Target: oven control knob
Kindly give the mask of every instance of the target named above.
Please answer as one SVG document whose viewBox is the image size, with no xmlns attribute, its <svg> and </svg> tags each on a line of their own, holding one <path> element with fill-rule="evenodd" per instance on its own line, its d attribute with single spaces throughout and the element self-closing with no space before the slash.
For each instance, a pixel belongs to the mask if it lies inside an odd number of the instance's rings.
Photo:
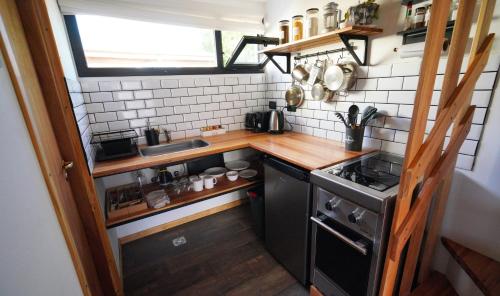
<svg viewBox="0 0 500 296">
<path fill-rule="evenodd" d="M 347 218 L 348 218 L 349 222 L 357 224 L 359 224 L 363 217 L 365 212 L 364 210 L 362 211 L 361 212 L 359 208 L 357 208 L 349 214 Z"/>
<path fill-rule="evenodd" d="M 334 197 L 325 204 L 325 208 L 330 211 L 332 211 L 334 210 L 340 205 L 341 201 L 341 200 Z"/>
</svg>

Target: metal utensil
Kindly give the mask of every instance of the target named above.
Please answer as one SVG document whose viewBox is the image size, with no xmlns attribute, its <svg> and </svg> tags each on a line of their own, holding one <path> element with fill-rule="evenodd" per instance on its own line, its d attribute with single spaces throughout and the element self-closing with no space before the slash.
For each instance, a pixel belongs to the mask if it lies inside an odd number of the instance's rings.
<svg viewBox="0 0 500 296">
<path fill-rule="evenodd" d="M 351 105 L 348 110 L 348 121 L 349 125 L 354 126 L 356 125 L 357 121 L 357 119 L 359 111 L 359 107 L 356 105 Z"/>
<path fill-rule="evenodd" d="M 366 125 L 367 122 L 372 119 L 375 114 L 376 114 L 377 110 L 378 109 L 370 106 L 368 106 L 363 112 L 361 122 L 360 124 L 362 125 Z"/>
<path fill-rule="evenodd" d="M 295 80 L 294 82 L 290 88 L 286 91 L 285 98 L 288 106 L 295 107 L 299 107 L 303 104 L 304 100 L 304 96 L 305 96 L 303 88 L 299 85 L 295 84 Z"/>
<path fill-rule="evenodd" d="M 346 127 L 348 127 L 348 125 L 345 119 L 341 113 L 337 112 L 335 112 L 336 117 L 338 118 L 343 122 Z"/>
</svg>

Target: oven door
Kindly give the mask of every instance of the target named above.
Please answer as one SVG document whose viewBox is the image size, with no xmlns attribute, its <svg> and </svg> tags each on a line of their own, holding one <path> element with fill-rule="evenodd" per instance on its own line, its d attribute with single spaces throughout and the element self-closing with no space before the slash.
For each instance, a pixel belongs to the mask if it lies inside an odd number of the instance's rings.
<svg viewBox="0 0 500 296">
<path fill-rule="evenodd" d="M 313 224 L 313 233 L 314 237 L 313 246 L 313 257 L 314 270 L 320 272 L 324 276 L 334 285 L 333 290 L 337 290 L 335 294 L 341 293 L 349 296 L 367 295 L 368 284 L 372 257 L 372 242 L 363 236 L 356 232 L 326 216 L 318 212 L 318 217 L 311 217 Z"/>
</svg>

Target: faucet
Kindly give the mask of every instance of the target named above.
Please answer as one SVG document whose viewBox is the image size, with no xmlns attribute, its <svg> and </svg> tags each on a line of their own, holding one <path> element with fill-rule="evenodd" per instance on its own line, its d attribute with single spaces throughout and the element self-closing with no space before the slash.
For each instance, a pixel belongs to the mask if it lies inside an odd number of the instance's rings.
<svg viewBox="0 0 500 296">
<path fill-rule="evenodd" d="M 166 129 L 164 129 L 164 133 L 166 138 L 166 142 L 169 143 L 171 142 L 171 135 L 170 131 L 169 131 Z"/>
</svg>

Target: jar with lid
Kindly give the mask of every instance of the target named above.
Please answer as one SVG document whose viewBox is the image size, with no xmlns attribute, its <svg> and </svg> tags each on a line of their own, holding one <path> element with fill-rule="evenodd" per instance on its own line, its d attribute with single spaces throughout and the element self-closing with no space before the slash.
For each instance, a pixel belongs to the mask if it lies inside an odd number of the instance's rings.
<svg viewBox="0 0 500 296">
<path fill-rule="evenodd" d="M 292 17 L 292 32 L 293 40 L 295 41 L 303 39 L 303 15 L 297 15 Z"/>
<path fill-rule="evenodd" d="M 424 19 L 425 25 L 426 26 L 428 26 L 430 21 L 431 13 L 431 9 L 432 5 L 428 5 L 426 8 L 426 11 Z"/>
<path fill-rule="evenodd" d="M 279 23 L 280 32 L 280 36 L 279 38 L 280 44 L 284 44 L 289 42 L 289 21 L 287 20 L 281 20 Z"/>
<path fill-rule="evenodd" d="M 414 20 L 414 27 L 416 28 L 420 28 L 425 26 L 425 18 L 426 8 L 424 7 L 420 7 L 416 9 Z"/>
<path fill-rule="evenodd" d="M 338 4 L 334 2 L 330 2 L 324 6 L 324 12 L 323 16 L 324 24 L 324 32 L 328 32 L 336 30 L 338 27 L 338 20 L 339 22 L 338 15 L 339 15 Z"/>
<path fill-rule="evenodd" d="M 307 26 L 308 37 L 316 36 L 318 33 L 318 21 L 319 9 L 317 8 L 311 8 L 306 11 L 307 22 L 308 28 Z"/>
</svg>

